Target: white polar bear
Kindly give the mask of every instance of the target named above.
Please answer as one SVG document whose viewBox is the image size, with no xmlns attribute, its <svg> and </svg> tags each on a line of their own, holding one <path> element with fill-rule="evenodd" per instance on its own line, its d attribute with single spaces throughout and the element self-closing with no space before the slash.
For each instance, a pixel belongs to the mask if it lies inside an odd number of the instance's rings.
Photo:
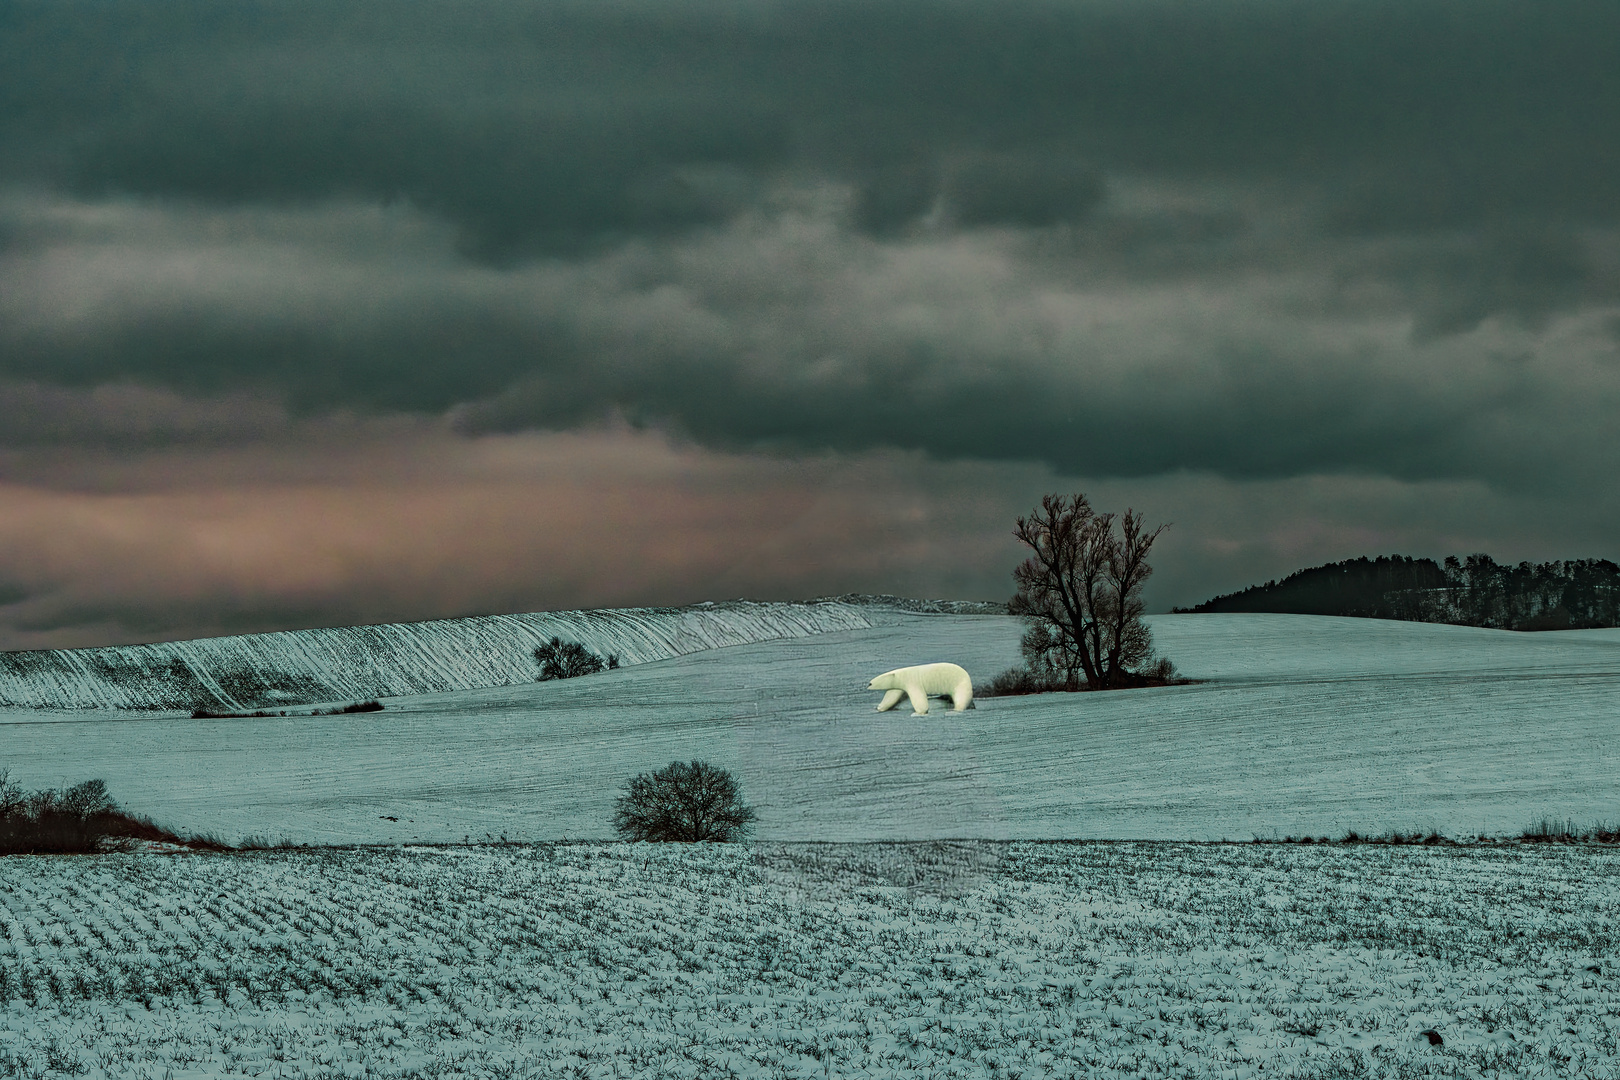
<svg viewBox="0 0 1620 1080">
<path fill-rule="evenodd" d="M 868 689 L 887 691 L 876 711 L 891 710 L 903 696 L 908 696 L 915 714 L 924 715 L 928 713 L 928 698 L 929 694 L 952 697 L 955 712 L 972 708 L 972 682 L 968 672 L 963 668 L 953 663 L 933 663 L 891 670 L 872 679 Z"/>
</svg>

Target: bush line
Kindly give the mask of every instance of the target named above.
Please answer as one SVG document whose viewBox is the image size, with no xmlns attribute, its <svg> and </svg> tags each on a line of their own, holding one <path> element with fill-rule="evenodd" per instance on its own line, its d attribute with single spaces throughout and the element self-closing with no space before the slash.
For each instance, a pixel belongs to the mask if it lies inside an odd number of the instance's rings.
<svg viewBox="0 0 1620 1080">
<path fill-rule="evenodd" d="M 329 709 L 318 709 L 307 712 L 272 711 L 264 710 L 249 712 L 221 712 L 199 707 L 192 712 L 192 719 L 211 718 L 261 718 L 299 716 L 326 716 L 351 714 L 381 711 L 385 707 L 378 701 L 373 700 Z"/>
</svg>

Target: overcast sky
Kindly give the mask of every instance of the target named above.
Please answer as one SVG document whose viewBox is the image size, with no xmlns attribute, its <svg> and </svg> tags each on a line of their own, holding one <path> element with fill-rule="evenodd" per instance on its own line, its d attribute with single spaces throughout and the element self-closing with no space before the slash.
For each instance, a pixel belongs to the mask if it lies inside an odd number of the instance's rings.
<svg viewBox="0 0 1620 1080">
<path fill-rule="evenodd" d="M 501 611 L 872 591 L 1005 600 L 1018 556 L 1011 521 L 1049 491 L 1087 491 L 1097 506 L 1167 521 L 1148 598 L 1157 611 L 1356 554 L 1490 552 L 1502 560 L 1620 556 L 1620 64 L 1620 4 L 1550 0 L 582 0 L 356 0 L 0 0 L 0 648 L 80 645 Z"/>
</svg>

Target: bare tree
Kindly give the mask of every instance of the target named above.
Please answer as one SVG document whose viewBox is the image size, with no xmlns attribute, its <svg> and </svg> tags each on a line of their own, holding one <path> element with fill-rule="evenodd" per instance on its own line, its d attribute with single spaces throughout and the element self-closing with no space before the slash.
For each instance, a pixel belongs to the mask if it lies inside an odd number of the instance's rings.
<svg viewBox="0 0 1620 1080">
<path fill-rule="evenodd" d="M 617 799 L 613 825 L 622 838 L 633 841 L 728 842 L 744 836 L 755 816 L 754 811 L 742 803 L 737 783 L 728 771 L 697 760 L 687 763 L 676 761 L 655 773 L 638 775 L 627 782 L 625 794 Z"/>
<path fill-rule="evenodd" d="M 540 666 L 538 681 L 572 678 L 619 667 L 617 655 L 610 653 L 606 660 L 576 642 L 565 641 L 555 636 L 549 642 L 534 649 L 534 655 Z"/>
<path fill-rule="evenodd" d="M 1029 623 L 1021 648 L 1032 673 L 1066 689 L 1108 689 L 1168 678 L 1174 670 L 1166 660 L 1149 671 L 1140 670 L 1154 658 L 1151 631 L 1142 618 L 1145 609 L 1139 593 L 1152 571 L 1146 556 L 1167 524 L 1148 530 L 1139 515 L 1129 508 L 1122 517 L 1095 513 L 1083 493 L 1071 496 L 1047 495 L 1038 510 L 1017 519 L 1014 535 L 1031 550 L 1031 555 L 1013 571 L 1018 589 L 1008 609 Z"/>
</svg>

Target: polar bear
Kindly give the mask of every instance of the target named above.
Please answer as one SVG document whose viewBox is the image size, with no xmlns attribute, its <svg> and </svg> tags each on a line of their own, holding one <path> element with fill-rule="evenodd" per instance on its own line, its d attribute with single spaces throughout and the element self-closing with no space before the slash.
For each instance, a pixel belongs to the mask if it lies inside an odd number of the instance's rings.
<svg viewBox="0 0 1620 1080">
<path fill-rule="evenodd" d="M 928 698 L 929 694 L 952 697 L 955 712 L 972 708 L 972 682 L 968 672 L 960 666 L 950 663 L 933 663 L 891 670 L 872 679 L 868 689 L 887 691 L 876 711 L 891 710 L 903 696 L 908 696 L 915 714 L 924 715 L 928 713 Z"/>
</svg>

